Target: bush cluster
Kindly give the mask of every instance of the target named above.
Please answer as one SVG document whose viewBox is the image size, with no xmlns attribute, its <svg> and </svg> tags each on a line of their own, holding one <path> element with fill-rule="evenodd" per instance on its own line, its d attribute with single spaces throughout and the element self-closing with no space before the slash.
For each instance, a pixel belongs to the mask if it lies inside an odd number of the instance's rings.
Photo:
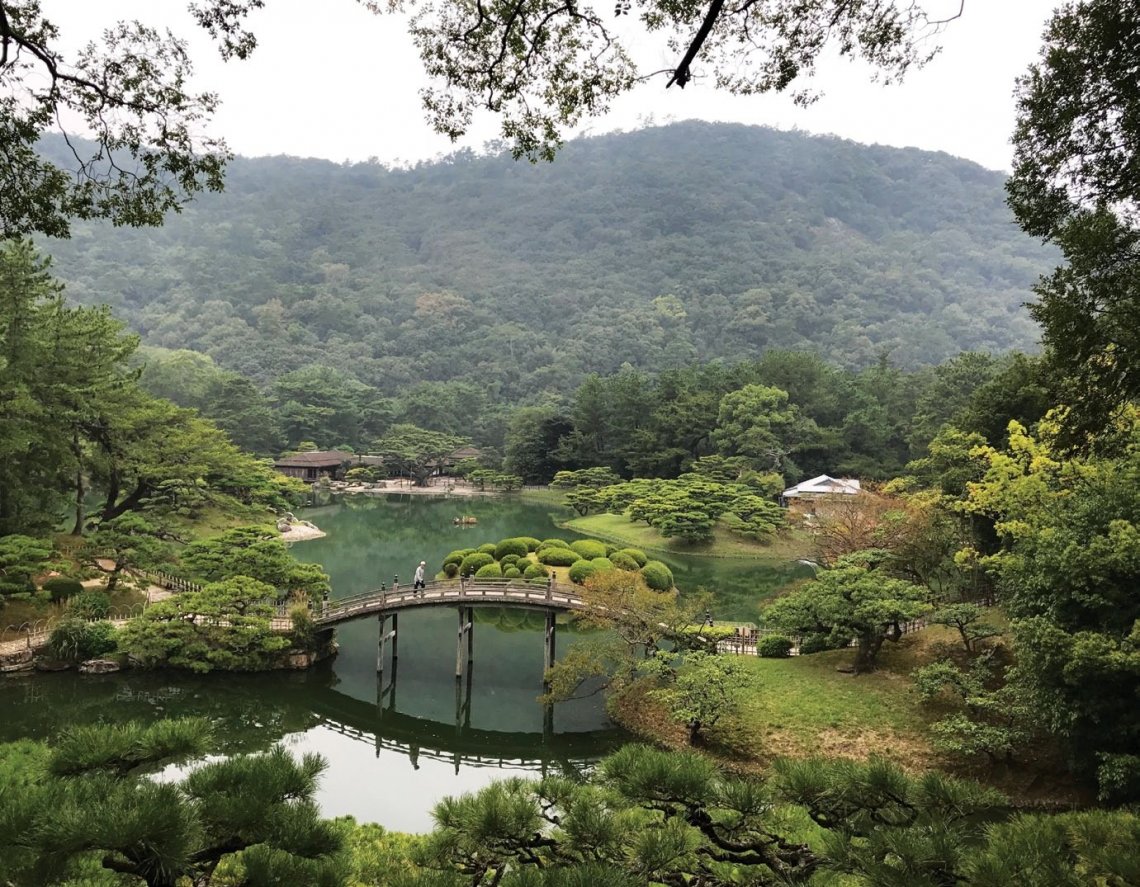
<svg viewBox="0 0 1140 887">
<path fill-rule="evenodd" d="M 83 592 L 83 587 L 80 581 L 73 578 L 59 576 L 51 578 L 45 581 L 42 586 L 43 590 L 50 593 L 52 602 L 62 601 Z"/>
<path fill-rule="evenodd" d="M 620 551 L 632 558 L 637 564 L 639 568 L 643 568 L 648 561 L 648 559 L 644 552 L 634 548 L 625 548 Z"/>
<path fill-rule="evenodd" d="M 559 539 L 545 539 L 537 546 L 536 551 L 540 552 L 551 547 L 569 549 L 570 545 L 566 541 Z"/>
<path fill-rule="evenodd" d="M 784 636 L 776 635 L 769 635 L 760 638 L 757 645 L 757 655 L 762 658 L 787 658 L 790 654 L 793 644 L 792 640 Z"/>
<path fill-rule="evenodd" d="M 453 562 L 444 563 L 443 572 L 446 578 L 453 579 L 457 577 L 460 571 L 460 564 Z"/>
<path fill-rule="evenodd" d="M 549 576 L 549 570 L 545 565 L 538 563 L 531 563 L 523 573 L 523 578 L 528 580 L 546 578 Z"/>
<path fill-rule="evenodd" d="M 584 558 L 591 560 L 601 557 L 605 557 L 607 553 L 606 545 L 604 543 L 591 539 L 576 540 L 570 545 L 570 549 L 576 552 Z"/>
<path fill-rule="evenodd" d="M 539 551 L 538 558 L 540 562 L 549 566 L 563 567 L 570 566 L 582 559 L 581 555 L 574 551 L 568 548 L 551 547 Z"/>
<path fill-rule="evenodd" d="M 56 625 L 49 636 L 46 647 L 48 654 L 53 658 L 70 662 L 79 662 L 109 654 L 116 649 L 116 630 L 110 622 L 87 622 L 77 617 L 67 617 Z"/>
<path fill-rule="evenodd" d="M 460 564 L 466 556 L 475 553 L 476 549 L 470 548 L 457 550 L 448 554 L 443 563 L 445 567 L 449 563 Z"/>
<path fill-rule="evenodd" d="M 494 557 L 497 546 L 495 543 L 488 543 L 478 546 L 477 551 L 488 554 Z"/>
<path fill-rule="evenodd" d="M 473 575 L 481 568 L 490 564 L 494 563 L 493 555 L 479 551 L 477 551 L 464 557 L 460 565 L 460 576 L 467 577 Z"/>
<path fill-rule="evenodd" d="M 593 562 L 585 559 L 579 559 L 572 564 L 568 572 L 568 576 L 571 582 L 579 585 L 584 584 L 586 580 L 597 572 L 597 568 Z"/>
<path fill-rule="evenodd" d="M 474 576 L 476 579 L 491 578 L 503 578 L 503 571 L 501 567 L 498 563 L 492 562 L 481 567 L 475 572 Z"/>
<path fill-rule="evenodd" d="M 97 590 L 87 590 L 73 596 L 68 600 L 68 613 L 83 619 L 104 619 L 109 616 L 111 609 L 110 597 L 104 592 Z"/>
<path fill-rule="evenodd" d="M 654 590 L 661 591 L 671 591 L 674 586 L 674 578 L 670 568 L 660 561 L 648 561 L 641 569 L 642 576 L 649 587 Z"/>
<path fill-rule="evenodd" d="M 502 574 L 503 578 L 508 579 L 517 579 L 522 577 L 522 573 L 514 566 L 509 566 L 503 569 Z"/>
<path fill-rule="evenodd" d="M 516 559 L 527 556 L 529 550 L 527 542 L 524 540 L 516 538 L 501 540 L 493 549 L 495 559 L 501 562 L 506 556 L 514 556 Z"/>
<path fill-rule="evenodd" d="M 609 555 L 609 559 L 613 566 L 626 571 L 633 572 L 638 570 L 639 566 L 635 560 L 628 554 L 619 550 Z"/>
</svg>

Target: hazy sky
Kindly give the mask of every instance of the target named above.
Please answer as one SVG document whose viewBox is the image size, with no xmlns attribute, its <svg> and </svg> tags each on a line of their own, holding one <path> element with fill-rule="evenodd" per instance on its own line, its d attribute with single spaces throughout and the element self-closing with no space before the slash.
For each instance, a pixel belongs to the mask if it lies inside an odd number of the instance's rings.
<svg viewBox="0 0 1140 887">
<path fill-rule="evenodd" d="M 186 9 L 186 0 L 119 0 L 111 5 L 84 0 L 43 0 L 44 13 L 61 27 L 65 45 L 77 45 L 96 36 L 114 18 L 136 18 L 188 37 L 195 50 L 199 88 L 218 91 L 224 103 L 209 131 L 224 136 L 232 149 L 244 155 L 284 154 L 358 160 L 374 156 L 385 162 L 428 158 L 452 149 L 451 142 L 431 131 L 420 108 L 418 90 L 425 80 L 400 17 L 374 16 L 352 0 L 274 0 L 251 18 L 260 46 L 249 61 L 222 63 L 207 36 L 197 31 Z M 884 87 L 870 82 L 868 70 L 837 59 L 824 63 L 813 84 L 825 94 L 816 105 L 803 110 L 783 96 L 732 97 L 694 80 L 684 91 L 664 88 L 664 80 L 648 83 L 618 102 L 607 117 L 582 126 L 593 132 L 635 128 L 651 117 L 656 123 L 693 118 L 767 125 L 838 135 L 860 141 L 947 151 L 996 169 L 1008 169 L 1014 110 L 1011 94 L 1014 80 L 1037 56 L 1042 29 L 1057 0 L 966 0 L 965 14 L 942 35 L 943 54 L 900 86 Z M 464 143 L 477 147 L 499 134 L 495 119 L 486 118 Z M 659 68 L 676 62 L 650 44 L 636 47 L 640 59 Z M 926 0 L 932 13 L 957 6 L 957 0 Z M 594 0 L 599 9 L 609 9 L 611 0 Z"/>
</svg>

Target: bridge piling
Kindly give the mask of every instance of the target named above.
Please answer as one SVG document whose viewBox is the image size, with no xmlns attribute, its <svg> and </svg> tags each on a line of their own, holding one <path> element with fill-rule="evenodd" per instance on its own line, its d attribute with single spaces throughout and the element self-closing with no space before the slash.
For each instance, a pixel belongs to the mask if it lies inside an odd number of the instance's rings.
<svg viewBox="0 0 1140 887">
<path fill-rule="evenodd" d="M 555 662 L 556 621 L 556 615 L 553 609 L 546 610 L 546 622 L 544 650 L 544 672 L 552 668 Z"/>
<path fill-rule="evenodd" d="M 455 675 L 457 680 L 463 676 L 463 648 L 464 634 L 467 633 L 468 661 L 472 661 L 473 655 L 473 608 L 460 604 L 458 608 L 459 626 L 457 635 L 456 666 Z"/>
</svg>

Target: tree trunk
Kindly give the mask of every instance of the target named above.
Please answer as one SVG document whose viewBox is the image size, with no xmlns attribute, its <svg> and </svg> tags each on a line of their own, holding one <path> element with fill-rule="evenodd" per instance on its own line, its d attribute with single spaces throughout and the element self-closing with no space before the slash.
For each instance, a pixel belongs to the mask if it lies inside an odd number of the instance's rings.
<svg viewBox="0 0 1140 887">
<path fill-rule="evenodd" d="M 109 576 L 106 588 L 106 593 L 109 595 L 114 592 L 116 586 L 123 567 L 122 561 L 116 559 L 114 568 L 113 568 Z"/>
<path fill-rule="evenodd" d="M 82 467 L 76 469 L 76 491 L 75 506 L 76 520 L 71 534 L 75 536 L 82 536 L 84 529 L 85 513 L 84 504 L 85 486 L 83 480 Z"/>
<path fill-rule="evenodd" d="M 858 641 L 854 670 L 857 675 L 875 670 L 876 658 L 884 640 L 882 635 L 874 636 L 861 636 Z"/>
<path fill-rule="evenodd" d="M 141 481 L 132 492 L 120 502 L 114 503 L 109 499 L 102 515 L 103 520 L 111 520 L 138 507 L 148 490 L 147 486 Z"/>
<path fill-rule="evenodd" d="M 120 479 L 118 470 L 113 467 L 109 470 L 108 477 L 108 486 L 106 499 L 102 514 L 102 520 L 108 520 L 114 516 L 112 513 L 118 499 L 120 488 Z"/>
</svg>

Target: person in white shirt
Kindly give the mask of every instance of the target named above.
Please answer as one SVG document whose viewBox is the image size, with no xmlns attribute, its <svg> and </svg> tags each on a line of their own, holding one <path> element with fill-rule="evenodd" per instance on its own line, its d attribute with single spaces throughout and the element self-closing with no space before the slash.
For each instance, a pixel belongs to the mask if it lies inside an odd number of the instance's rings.
<svg viewBox="0 0 1140 887">
<path fill-rule="evenodd" d="M 426 565 L 426 561 L 421 561 L 414 575 L 414 583 L 413 590 L 420 590 L 425 588 L 426 586 L 424 579 L 424 570 Z"/>
</svg>

